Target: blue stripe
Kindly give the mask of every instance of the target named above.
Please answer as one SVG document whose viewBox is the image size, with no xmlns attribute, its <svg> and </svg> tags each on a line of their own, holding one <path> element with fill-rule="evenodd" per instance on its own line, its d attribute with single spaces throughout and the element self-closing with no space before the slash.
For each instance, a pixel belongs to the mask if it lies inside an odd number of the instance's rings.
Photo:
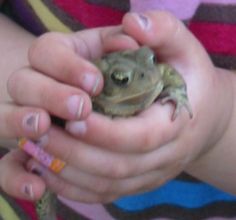
<svg viewBox="0 0 236 220">
<path fill-rule="evenodd" d="M 138 211 L 158 205 L 173 205 L 180 206 L 184 208 L 199 208 L 203 206 L 214 202 L 225 201 L 236 201 L 236 197 L 229 194 L 223 192 L 211 186 L 204 183 L 193 183 L 174 180 L 155 190 L 147 193 L 130 196 L 124 197 L 116 201 L 115 205 L 125 210 L 130 211 Z"/>
</svg>

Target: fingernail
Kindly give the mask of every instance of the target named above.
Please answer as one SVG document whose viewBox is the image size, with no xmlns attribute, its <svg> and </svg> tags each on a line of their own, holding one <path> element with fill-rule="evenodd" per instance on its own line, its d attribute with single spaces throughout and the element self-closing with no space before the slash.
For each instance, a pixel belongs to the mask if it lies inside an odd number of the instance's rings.
<svg viewBox="0 0 236 220">
<path fill-rule="evenodd" d="M 78 121 L 74 122 L 68 122 L 66 125 L 66 130 L 72 134 L 76 135 L 80 134 L 78 135 L 82 135 L 85 134 L 87 130 L 87 126 L 85 122 L 83 121 Z"/>
<path fill-rule="evenodd" d="M 85 89 L 93 94 L 95 94 L 98 87 L 100 81 L 100 77 L 98 77 L 93 74 L 86 73 L 88 74 L 84 74 L 83 80 L 82 84 L 83 82 L 84 89 Z"/>
<path fill-rule="evenodd" d="M 31 113 L 27 115 L 23 118 L 23 124 L 24 130 L 25 128 L 28 132 L 29 131 L 37 133 L 38 129 L 39 119 L 39 114 L 37 113 Z"/>
<path fill-rule="evenodd" d="M 24 194 L 25 195 L 30 199 L 33 200 L 34 198 L 33 188 L 31 184 L 26 184 L 25 186 L 24 184 L 22 191 Z"/>
<path fill-rule="evenodd" d="M 146 30 L 150 29 L 151 24 L 150 19 L 146 16 L 142 14 L 136 14 L 135 12 L 134 16 L 137 20 L 142 29 Z"/>
<path fill-rule="evenodd" d="M 73 95 L 70 97 L 69 98 L 67 102 L 68 111 L 75 117 L 73 118 L 79 119 L 81 117 L 83 109 L 84 103 L 84 101 L 82 97 L 77 95 Z"/>
</svg>

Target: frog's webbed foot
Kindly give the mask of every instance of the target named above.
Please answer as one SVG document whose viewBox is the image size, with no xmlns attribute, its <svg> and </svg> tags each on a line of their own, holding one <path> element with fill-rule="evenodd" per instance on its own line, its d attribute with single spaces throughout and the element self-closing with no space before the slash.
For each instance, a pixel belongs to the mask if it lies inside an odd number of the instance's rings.
<svg viewBox="0 0 236 220">
<path fill-rule="evenodd" d="M 161 96 L 161 103 L 164 104 L 169 101 L 174 103 L 175 105 L 175 109 L 171 119 L 172 119 L 173 122 L 179 114 L 183 106 L 188 112 L 190 118 L 192 118 L 193 116 L 192 110 L 188 101 L 186 90 L 184 87 L 180 88 L 173 88 L 169 87 L 167 88 L 166 88 Z"/>
</svg>

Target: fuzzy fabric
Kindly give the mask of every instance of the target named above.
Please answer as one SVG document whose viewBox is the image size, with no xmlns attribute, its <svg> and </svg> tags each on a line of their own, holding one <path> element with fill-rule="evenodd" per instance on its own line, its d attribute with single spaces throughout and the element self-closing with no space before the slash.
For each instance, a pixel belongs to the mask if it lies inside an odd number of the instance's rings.
<svg viewBox="0 0 236 220">
<path fill-rule="evenodd" d="M 68 0 L 9 0 L 6 6 L 12 13 L 17 21 L 30 31 L 38 35 L 50 30 L 67 32 L 100 26 L 119 24 L 125 12 L 130 11 L 143 12 L 150 9 L 167 10 L 173 13 L 178 17 L 188 22 L 189 28 L 205 47 L 209 53 L 213 61 L 217 66 L 230 69 L 236 69 L 236 0 L 167 0 Z M 111 204 L 105 205 L 98 204 L 92 205 L 77 203 L 60 198 L 58 205 L 58 214 L 62 219 L 69 220 L 73 219 L 108 220 L 120 219 L 123 220 L 152 220 L 156 219 L 163 220 L 171 219 L 188 220 L 199 220 L 201 219 L 216 220 L 236 219 L 236 197 L 220 191 L 185 174 L 181 174 L 179 177 L 160 188 L 148 193 L 125 197 Z M 2 213 L 11 210 L 17 214 L 21 220 L 26 219 L 31 219 L 36 220 L 33 204 L 23 201 L 15 200 L 3 193 L 0 193 L 0 197 L 5 205 L 5 211 L 1 210 L 1 203 L 0 206 L 0 220 Z M 5 219 L 1 218 L 5 220 L 15 220 L 13 219 Z"/>
</svg>

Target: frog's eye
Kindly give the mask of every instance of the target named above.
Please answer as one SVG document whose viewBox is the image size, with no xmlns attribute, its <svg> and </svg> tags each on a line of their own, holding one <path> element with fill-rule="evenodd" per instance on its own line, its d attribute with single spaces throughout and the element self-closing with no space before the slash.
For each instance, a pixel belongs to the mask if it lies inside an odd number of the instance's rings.
<svg viewBox="0 0 236 220">
<path fill-rule="evenodd" d="M 146 61 L 146 64 L 149 65 L 154 65 L 152 64 L 157 63 L 157 60 L 155 55 L 153 54 L 151 54 Z"/>
<path fill-rule="evenodd" d="M 152 58 L 153 63 L 157 63 L 157 57 L 154 55 Z"/>
<path fill-rule="evenodd" d="M 144 64 L 146 66 L 152 66 L 155 62 L 156 64 L 156 57 L 154 51 L 153 52 L 150 48 L 143 46 L 145 47 L 141 47 L 138 51 L 137 49 L 136 56 L 137 62 L 140 63 Z"/>
<path fill-rule="evenodd" d="M 128 85 L 128 84 L 130 81 L 130 77 L 131 77 L 129 73 L 122 72 L 118 71 L 114 71 L 111 75 L 111 78 L 114 83 L 119 86 L 123 86 Z"/>
</svg>

